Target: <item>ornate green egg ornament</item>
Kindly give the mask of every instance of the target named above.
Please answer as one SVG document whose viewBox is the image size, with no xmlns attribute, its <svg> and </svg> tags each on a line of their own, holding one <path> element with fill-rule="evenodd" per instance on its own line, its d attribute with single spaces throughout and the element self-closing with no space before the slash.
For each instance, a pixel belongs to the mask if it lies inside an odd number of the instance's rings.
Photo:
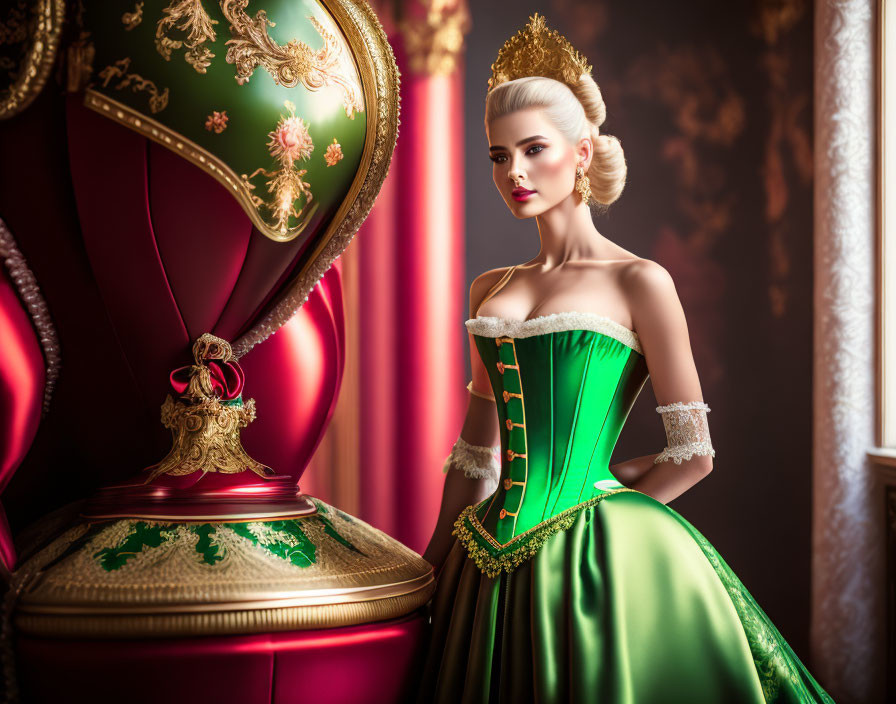
<svg viewBox="0 0 896 704">
<path fill-rule="evenodd" d="M 384 178 L 398 129 L 398 73 L 378 20 L 366 4 L 339 0 L 272 0 L 263 4 L 244 0 L 171 0 L 169 4 L 113 0 L 96 0 L 86 5 L 85 23 L 95 40 L 92 81 L 85 90 L 85 105 L 166 146 L 212 175 L 231 192 L 260 231 L 275 241 L 309 240 L 304 248 L 308 262 L 323 254 L 327 267 L 342 250 L 367 213 Z"/>
</svg>

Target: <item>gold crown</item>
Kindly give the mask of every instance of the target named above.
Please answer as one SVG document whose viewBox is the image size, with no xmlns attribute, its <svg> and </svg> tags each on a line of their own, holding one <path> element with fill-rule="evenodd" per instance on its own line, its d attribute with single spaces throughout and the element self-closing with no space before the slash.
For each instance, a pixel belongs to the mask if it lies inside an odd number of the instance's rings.
<svg viewBox="0 0 896 704">
<path fill-rule="evenodd" d="M 592 68 L 583 55 L 573 48 L 567 39 L 554 30 L 549 30 L 546 25 L 545 18 L 536 12 L 525 27 L 504 43 L 492 67 L 492 75 L 488 82 L 489 91 L 504 82 L 530 76 L 543 76 L 557 80 L 571 86 L 576 84 L 582 74 L 590 74 Z"/>
</svg>

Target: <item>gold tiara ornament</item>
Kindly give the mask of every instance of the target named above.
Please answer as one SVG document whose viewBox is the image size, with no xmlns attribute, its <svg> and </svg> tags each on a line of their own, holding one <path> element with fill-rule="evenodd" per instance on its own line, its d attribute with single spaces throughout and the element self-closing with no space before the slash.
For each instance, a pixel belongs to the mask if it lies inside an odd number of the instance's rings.
<svg viewBox="0 0 896 704">
<path fill-rule="evenodd" d="M 555 30 L 548 29 L 544 17 L 536 12 L 529 20 L 528 24 L 514 36 L 505 42 L 492 66 L 492 75 L 488 82 L 489 92 L 502 83 L 524 77 L 533 76 L 542 76 L 560 81 L 570 86 L 575 85 L 582 74 L 591 74 L 592 68 L 583 55 L 573 48 L 569 41 Z"/>
</svg>

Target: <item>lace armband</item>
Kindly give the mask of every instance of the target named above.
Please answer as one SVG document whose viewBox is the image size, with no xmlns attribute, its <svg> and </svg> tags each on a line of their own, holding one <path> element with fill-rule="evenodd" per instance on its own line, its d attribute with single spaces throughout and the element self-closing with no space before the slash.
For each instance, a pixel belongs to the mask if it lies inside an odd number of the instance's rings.
<svg viewBox="0 0 896 704">
<path fill-rule="evenodd" d="M 459 436 L 443 466 L 443 473 L 447 473 L 452 468 L 463 471 L 466 478 L 475 479 L 486 479 L 489 491 L 493 492 L 497 487 L 501 467 L 496 455 L 499 451 L 500 447 L 474 446 Z"/>
<path fill-rule="evenodd" d="M 657 407 L 656 411 L 662 415 L 667 439 L 667 447 L 655 458 L 654 465 L 670 459 L 677 465 L 695 455 L 706 455 L 715 456 L 715 452 L 712 448 L 706 414 L 710 411 L 709 406 L 700 400 L 686 403 L 679 402 Z"/>
</svg>

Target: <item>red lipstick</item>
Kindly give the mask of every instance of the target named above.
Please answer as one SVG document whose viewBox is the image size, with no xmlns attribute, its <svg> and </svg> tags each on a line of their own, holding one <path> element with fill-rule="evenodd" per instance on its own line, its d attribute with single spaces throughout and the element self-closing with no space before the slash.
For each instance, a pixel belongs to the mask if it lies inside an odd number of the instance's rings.
<svg viewBox="0 0 896 704">
<path fill-rule="evenodd" d="M 528 200 L 531 196 L 537 192 L 537 191 L 526 189 L 521 187 L 513 188 L 512 197 L 516 200 L 522 202 Z"/>
</svg>

